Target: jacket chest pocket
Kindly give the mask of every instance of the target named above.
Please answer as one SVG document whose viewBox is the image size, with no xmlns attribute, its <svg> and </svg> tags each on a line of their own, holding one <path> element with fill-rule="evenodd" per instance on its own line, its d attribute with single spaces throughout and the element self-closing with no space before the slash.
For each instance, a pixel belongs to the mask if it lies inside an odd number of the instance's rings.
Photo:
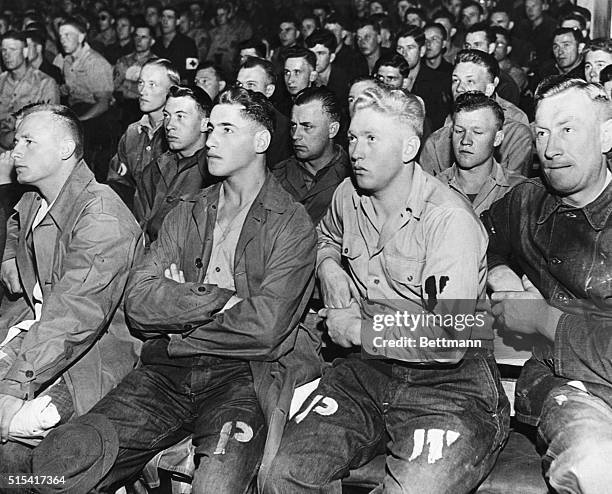
<svg viewBox="0 0 612 494">
<path fill-rule="evenodd" d="M 387 255 L 384 260 L 386 273 L 387 273 L 390 285 L 396 289 L 407 288 L 414 292 L 420 292 L 425 262 L 424 260 L 410 259 Z"/>
</svg>

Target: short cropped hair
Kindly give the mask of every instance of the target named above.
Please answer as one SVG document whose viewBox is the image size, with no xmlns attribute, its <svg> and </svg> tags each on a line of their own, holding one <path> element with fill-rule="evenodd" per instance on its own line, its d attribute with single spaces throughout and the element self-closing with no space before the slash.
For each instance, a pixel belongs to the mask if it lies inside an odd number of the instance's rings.
<svg viewBox="0 0 612 494">
<path fill-rule="evenodd" d="M 601 84 L 593 83 L 589 83 L 581 79 L 573 78 L 568 79 L 560 75 L 546 77 L 538 86 L 534 96 L 534 100 L 537 107 L 541 101 L 549 97 L 555 96 L 570 90 L 576 90 L 588 96 L 590 100 L 594 102 L 601 111 L 601 113 L 605 120 L 612 118 L 612 105 L 609 98 Z"/>
<path fill-rule="evenodd" d="M 431 15 L 431 20 L 440 19 L 444 19 L 448 20 L 451 25 L 454 26 L 456 25 L 456 21 L 455 17 L 446 9 L 442 8 L 437 10 Z"/>
<path fill-rule="evenodd" d="M 490 77 L 491 83 L 497 77 L 499 77 L 499 65 L 493 56 L 481 50 L 468 49 L 459 51 L 455 59 L 455 67 L 460 63 L 473 63 L 481 66 L 485 68 Z"/>
<path fill-rule="evenodd" d="M 268 84 L 276 84 L 276 75 L 275 71 L 274 66 L 270 61 L 263 58 L 248 56 L 245 61 L 240 67 L 240 69 L 248 69 L 256 67 L 261 67 L 265 72 L 268 80 Z"/>
<path fill-rule="evenodd" d="M 400 90 L 394 90 L 378 86 L 380 87 L 369 88 L 357 98 L 355 105 L 355 110 L 370 108 L 376 111 L 393 117 L 403 124 L 407 125 L 420 139 L 423 133 L 424 112 L 424 108 L 417 96 Z"/>
<path fill-rule="evenodd" d="M 580 26 L 580 29 L 585 30 L 586 28 L 587 21 L 586 20 L 583 16 L 576 13 L 570 13 L 564 16 L 563 16 L 559 23 L 560 26 L 564 21 L 570 20 L 574 20 L 578 22 Z"/>
<path fill-rule="evenodd" d="M 316 101 L 320 102 L 323 110 L 330 118 L 333 122 L 340 122 L 341 116 L 341 107 L 334 93 L 326 87 L 310 87 L 301 91 L 297 96 L 294 103 L 294 106 L 302 105 Z"/>
<path fill-rule="evenodd" d="M 78 18 L 76 17 L 69 17 L 65 19 L 60 23 L 59 27 L 63 26 L 68 25 L 73 27 L 83 34 L 87 34 L 87 25 Z"/>
<path fill-rule="evenodd" d="M 159 58 L 157 59 L 151 59 L 146 61 L 143 65 L 141 69 L 147 66 L 155 66 L 160 67 L 166 70 L 167 76 L 173 85 L 179 85 L 181 80 L 180 75 L 177 69 L 168 59 Z"/>
<path fill-rule="evenodd" d="M 238 46 L 239 50 L 248 49 L 254 49 L 258 57 L 265 58 L 267 50 L 266 49 L 266 45 L 260 40 L 253 38 L 249 38 L 251 39 L 245 40 L 240 42 Z"/>
<path fill-rule="evenodd" d="M 476 7 L 481 17 L 484 13 L 484 10 L 482 6 L 477 2 L 472 0 L 468 0 L 463 3 L 461 10 L 462 11 L 469 7 Z"/>
<path fill-rule="evenodd" d="M 2 41 L 6 39 L 16 40 L 22 42 L 25 46 L 26 42 L 26 39 L 24 33 L 13 30 L 9 30 L 11 31 L 8 31 L 1 37 L 0 41 Z"/>
<path fill-rule="evenodd" d="M 367 17 L 369 18 L 362 19 L 357 22 L 354 30 L 355 32 L 360 29 L 367 26 L 372 26 L 372 27 L 376 33 L 380 34 L 380 26 L 378 22 L 373 18 L 371 17 Z"/>
<path fill-rule="evenodd" d="M 212 62 L 208 61 L 204 61 L 197 66 L 196 73 L 199 71 L 210 68 L 214 71 L 215 75 L 218 80 L 227 82 L 227 79 L 223 70 L 220 66 Z"/>
<path fill-rule="evenodd" d="M 553 38 L 559 36 L 567 34 L 571 34 L 574 38 L 577 44 L 584 42 L 584 38 L 582 33 L 580 30 L 571 28 L 563 28 L 561 27 L 556 29 L 553 33 Z"/>
<path fill-rule="evenodd" d="M 305 43 L 308 48 L 313 48 L 315 45 L 320 44 L 324 46 L 329 50 L 330 54 L 332 54 L 335 52 L 337 45 L 336 37 L 332 32 L 324 29 L 315 29 L 311 35 L 306 38 Z"/>
<path fill-rule="evenodd" d="M 410 68 L 403 56 L 396 52 L 388 54 L 382 55 L 377 61 L 373 69 L 373 73 L 377 74 L 379 68 L 383 66 L 398 68 L 400 73 L 404 78 L 408 76 L 410 72 Z"/>
<path fill-rule="evenodd" d="M 210 115 L 213 105 L 211 98 L 204 90 L 196 86 L 184 86 L 174 85 L 170 87 L 167 98 L 174 98 L 187 97 L 192 99 L 195 103 L 199 111 L 207 117 Z"/>
<path fill-rule="evenodd" d="M 453 116 L 462 111 L 466 111 L 468 112 L 486 108 L 490 109 L 494 114 L 496 121 L 498 130 L 502 129 L 505 119 L 503 110 L 499 104 L 494 99 L 487 96 L 483 93 L 478 91 L 471 91 L 460 94 L 454 102 Z"/>
<path fill-rule="evenodd" d="M 425 12 L 422 8 L 413 7 L 409 7 L 405 12 L 403 21 L 405 22 L 408 15 L 411 14 L 417 14 L 425 24 L 428 20 L 427 16 Z"/>
<path fill-rule="evenodd" d="M 447 40 L 448 34 L 446 28 L 440 23 L 430 22 L 423 27 L 424 32 L 428 29 L 434 29 L 438 30 L 439 33 L 445 42 L 446 38 Z"/>
<path fill-rule="evenodd" d="M 65 129 L 67 133 L 75 143 L 74 155 L 77 160 L 82 160 L 84 153 L 84 135 L 82 123 L 74 112 L 69 107 L 62 105 L 42 104 L 38 104 L 24 108 L 21 116 L 25 118 L 30 115 L 43 112 L 47 112 L 51 114 L 53 119 L 61 126 Z"/>
<path fill-rule="evenodd" d="M 466 32 L 466 35 L 471 33 L 484 32 L 487 40 L 487 43 L 492 44 L 490 43 L 495 43 L 496 39 L 492 29 L 487 23 L 483 22 L 478 22 L 468 28 Z"/>
<path fill-rule="evenodd" d="M 424 31 L 421 27 L 410 25 L 404 27 L 397 32 L 396 40 L 407 37 L 412 37 L 419 47 L 419 48 L 425 45 L 425 36 Z"/>
<path fill-rule="evenodd" d="M 272 134 L 274 131 L 274 107 L 262 93 L 256 92 L 235 86 L 223 92 L 219 97 L 218 103 L 223 104 L 238 105 L 244 107 L 240 112 L 242 116 L 262 126 Z"/>
<path fill-rule="evenodd" d="M 597 38 L 591 41 L 587 46 L 585 53 L 591 51 L 603 51 L 609 54 L 612 54 L 612 39 L 603 37 Z"/>
<path fill-rule="evenodd" d="M 313 70 L 316 68 L 316 56 L 311 50 L 301 47 L 294 46 L 286 50 L 283 57 L 283 66 L 287 59 L 293 58 L 303 58 L 311 66 Z"/>
</svg>

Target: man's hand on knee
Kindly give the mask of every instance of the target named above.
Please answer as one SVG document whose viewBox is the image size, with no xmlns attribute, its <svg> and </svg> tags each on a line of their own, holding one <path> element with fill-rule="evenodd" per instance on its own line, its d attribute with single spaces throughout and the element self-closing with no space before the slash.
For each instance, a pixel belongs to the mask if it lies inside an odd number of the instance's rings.
<svg viewBox="0 0 612 494">
<path fill-rule="evenodd" d="M 12 258 L 2 262 L 0 270 L 0 277 L 2 282 L 6 287 L 10 293 L 14 295 L 23 293 L 16 262 L 16 258 Z"/>
<path fill-rule="evenodd" d="M 317 273 L 320 283 L 321 291 L 325 307 L 337 309 L 349 307 L 351 299 L 359 300 L 360 296 L 350 277 L 334 259 L 325 259 L 319 266 Z"/>
</svg>

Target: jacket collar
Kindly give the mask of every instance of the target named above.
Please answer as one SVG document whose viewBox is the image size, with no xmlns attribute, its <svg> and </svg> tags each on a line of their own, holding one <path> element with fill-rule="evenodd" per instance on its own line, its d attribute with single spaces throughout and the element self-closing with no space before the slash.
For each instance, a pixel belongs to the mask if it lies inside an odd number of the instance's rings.
<svg viewBox="0 0 612 494">
<path fill-rule="evenodd" d="M 509 187 L 510 185 L 508 181 L 506 173 L 503 167 L 494 159 L 493 162 L 493 169 L 491 173 L 487 179 L 493 181 L 497 185 L 503 187 Z M 441 173 L 441 176 L 444 176 L 449 184 L 455 185 L 457 182 L 457 170 L 458 166 L 455 162 L 449 169 L 445 170 Z"/>
<path fill-rule="evenodd" d="M 575 210 L 583 212 L 587 220 L 593 229 L 598 231 L 603 230 L 608 222 L 610 215 L 612 215 L 612 183 L 611 181 L 596 199 L 582 208 L 575 208 L 562 202 L 560 197 L 548 191 L 547 195 L 543 202 L 540 215 L 536 223 L 541 224 L 546 222 L 551 216 L 555 212 L 559 209 L 563 209 L 567 211 Z"/>
<path fill-rule="evenodd" d="M 75 204 L 75 198 L 79 196 L 88 184 L 94 180 L 94 175 L 82 159 L 75 167 L 69 176 L 47 214 L 47 215 L 57 226 L 60 231 L 64 230 L 68 223 Z M 14 207 L 18 212 L 27 214 L 30 208 L 23 204 L 22 200 Z M 31 201 L 40 195 L 36 194 L 36 196 L 30 196 Z"/>
</svg>

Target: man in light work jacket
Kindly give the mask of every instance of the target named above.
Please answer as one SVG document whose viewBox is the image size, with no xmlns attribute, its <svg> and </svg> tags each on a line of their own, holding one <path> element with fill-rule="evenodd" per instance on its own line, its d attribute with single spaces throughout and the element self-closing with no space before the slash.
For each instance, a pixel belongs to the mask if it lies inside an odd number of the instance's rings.
<svg viewBox="0 0 612 494">
<path fill-rule="evenodd" d="M 144 261 L 132 271 L 126 296 L 126 310 L 134 328 L 150 339 L 144 344 L 140 368 L 135 370 L 85 417 L 80 417 L 49 435 L 41 444 L 33 460 L 34 472 L 62 472 L 66 480 L 63 491 L 113 490 L 127 481 L 158 453 L 193 433 L 196 468 L 193 481 L 193 493 L 243 493 L 253 480 L 263 454 L 267 426 L 269 445 L 278 445 L 294 387 L 319 375 L 318 338 L 297 325 L 313 288 L 315 231 L 303 206 L 295 202 L 266 169 L 265 152 L 270 142 L 273 123 L 273 107 L 262 94 L 236 88 L 224 92 L 211 113 L 207 143 L 210 173 L 225 180 L 182 202 L 170 212 Z M 84 443 L 88 445 L 88 455 L 78 455 Z"/>
<path fill-rule="evenodd" d="M 0 440 L 12 442 L 0 445 L 0 467 L 4 473 L 24 472 L 32 449 L 12 440 L 18 440 L 31 444 L 55 424 L 67 421 L 73 414 L 84 414 L 134 367 L 141 343 L 131 336 L 126 326 L 122 301 L 129 270 L 138 249 L 141 233 L 133 216 L 115 193 L 106 186 L 98 184 L 84 161 L 82 128 L 75 114 L 63 106 L 39 105 L 26 111 L 16 130 L 16 144 L 10 155 L 1 155 L 0 160 L 14 159 L 17 180 L 36 189 L 24 194 L 9 222 L 7 243 L 2 266 L 2 279 L 9 291 L 23 296 L 7 307 L 0 319 Z"/>
</svg>

